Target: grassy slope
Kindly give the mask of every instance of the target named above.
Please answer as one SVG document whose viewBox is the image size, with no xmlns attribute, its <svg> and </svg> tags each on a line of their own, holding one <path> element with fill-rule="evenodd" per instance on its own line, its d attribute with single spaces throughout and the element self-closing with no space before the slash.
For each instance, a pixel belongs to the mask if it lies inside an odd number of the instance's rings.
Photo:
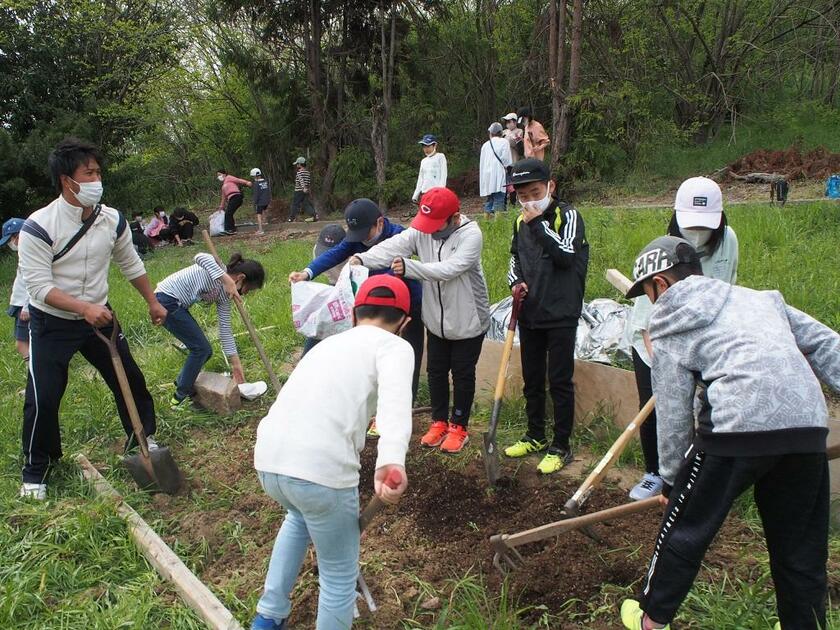
<svg viewBox="0 0 840 630">
<path fill-rule="evenodd" d="M 127 540 L 125 528 L 109 507 L 94 499 L 68 458 L 57 467 L 46 505 L 28 505 L 15 499 L 19 476 L 20 389 L 25 385 L 22 367 L 10 340 L 0 345 L 0 372 L 4 386 L 0 396 L 0 628 L 65 628 L 202 627 L 167 586 L 163 586 Z M 840 330 L 840 269 L 835 263 L 840 227 L 837 204 L 815 204 L 778 211 L 761 206 L 737 207 L 729 215 L 741 241 L 741 282 L 749 286 L 780 289 L 792 303 Z M 210 433 L 223 426 L 253 421 L 259 408 L 227 420 L 197 413 L 177 418 L 163 406 L 182 357 L 170 344 L 169 334 L 148 324 L 143 302 L 115 273 L 112 277 L 112 302 L 119 311 L 136 355 L 160 408 L 160 438 L 177 449 L 198 428 Z M 82 359 L 77 357 L 61 413 L 65 453 L 86 452 L 119 489 L 130 494 L 131 485 L 120 468 L 115 446 L 122 438 L 111 395 Z M 665 228 L 669 211 L 591 210 L 584 213 L 593 252 L 587 297 L 616 295 L 603 279 L 604 268 L 615 266 L 628 273 L 635 251 Z M 285 281 L 286 272 L 305 263 L 311 247 L 308 243 L 281 242 L 265 251 L 243 250 L 259 257 L 270 271 L 266 290 L 248 297 L 248 306 L 258 326 L 276 325 L 262 337 L 275 366 L 286 362 L 299 341 L 289 322 L 289 295 Z M 723 575 L 715 588 L 695 589 L 682 620 L 692 627 L 713 615 L 718 621 L 714 627 L 764 627 L 772 614 L 772 600 L 767 600 L 766 564 L 762 561 L 755 576 Z M 517 627 L 510 619 L 516 605 L 487 598 L 477 578 L 469 578 L 457 589 L 447 623 L 476 628 L 476 619 L 498 618 L 500 627 Z M 484 261 L 493 300 L 504 296 L 510 221 L 501 220 L 487 226 Z M 186 251 L 172 248 L 157 253 L 147 266 L 153 281 L 185 264 Z M 614 618 L 609 592 L 602 602 L 592 602 L 592 620 L 578 620 L 586 625 Z M 129 499 L 162 532 L 167 524 L 156 522 L 149 498 L 136 494 Z M 259 360 L 249 344 L 243 343 L 243 362 L 249 375 L 262 375 Z M 254 601 L 241 602 L 224 593 L 220 594 L 245 622 Z M 0 281 L 9 288 L 13 272 L 11 256 L 0 261 Z M 202 550 L 195 545 L 176 548 L 189 564 L 199 559 Z M 207 329 L 215 324 L 210 310 L 195 308 Z M 224 365 L 217 353 L 208 368 L 222 371 Z M 746 502 L 743 509 L 751 523 L 758 522 Z M 835 554 L 840 552 L 840 540 L 831 541 Z M 264 566 L 243 567 L 262 573 Z M 6 336 L 12 330 L 7 319 Z M 761 555 L 760 544 L 752 551 Z"/>
</svg>

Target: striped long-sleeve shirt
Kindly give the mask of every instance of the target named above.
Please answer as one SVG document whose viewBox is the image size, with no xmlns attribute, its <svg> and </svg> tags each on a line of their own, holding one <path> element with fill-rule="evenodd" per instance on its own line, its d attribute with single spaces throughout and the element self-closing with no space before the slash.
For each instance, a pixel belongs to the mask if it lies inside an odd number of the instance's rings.
<svg viewBox="0 0 840 630">
<path fill-rule="evenodd" d="M 299 192 L 310 192 L 311 176 L 307 168 L 300 168 L 295 175 L 295 180 L 294 191 Z"/>
<path fill-rule="evenodd" d="M 193 265 L 175 272 L 161 281 L 154 290 L 175 298 L 184 309 L 200 301 L 216 304 L 220 342 L 226 356 L 237 355 L 237 347 L 232 333 L 230 300 L 223 287 L 221 280 L 226 270 L 218 264 L 212 256 L 206 253 L 200 253 L 195 256 Z"/>
</svg>

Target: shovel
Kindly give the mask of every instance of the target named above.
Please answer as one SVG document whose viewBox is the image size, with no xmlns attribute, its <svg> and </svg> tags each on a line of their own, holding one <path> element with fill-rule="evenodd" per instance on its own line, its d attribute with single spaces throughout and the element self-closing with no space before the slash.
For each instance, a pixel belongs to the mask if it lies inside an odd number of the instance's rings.
<svg viewBox="0 0 840 630">
<path fill-rule="evenodd" d="M 483 433 L 483 442 L 482 447 L 485 470 L 489 485 L 494 488 L 499 477 L 500 464 L 496 441 L 496 436 L 504 392 L 505 380 L 520 309 L 525 296 L 521 289 L 521 284 L 514 287 L 512 308 L 508 326 L 494 394 L 494 402 L 488 431 Z"/>
<path fill-rule="evenodd" d="M 176 494 L 182 486 L 183 476 L 167 447 L 161 447 L 150 451 L 142 424 L 117 346 L 120 327 L 115 313 L 113 313 L 112 330 L 110 338 L 94 327 L 94 332 L 108 347 L 114 369 L 129 415 L 135 436 L 139 445 L 140 453 L 132 455 L 126 455 L 122 461 L 138 486 L 143 490 L 162 491 L 168 494 Z"/>
</svg>

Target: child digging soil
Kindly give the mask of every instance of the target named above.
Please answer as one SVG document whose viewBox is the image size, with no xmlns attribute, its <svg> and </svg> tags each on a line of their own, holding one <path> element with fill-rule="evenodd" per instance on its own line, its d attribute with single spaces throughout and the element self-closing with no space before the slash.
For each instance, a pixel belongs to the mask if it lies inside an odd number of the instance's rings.
<svg viewBox="0 0 840 630">
<path fill-rule="evenodd" d="M 360 454 L 364 446 L 368 419 L 375 413 L 380 436 L 374 483 L 375 494 L 385 503 L 396 504 L 408 486 L 404 463 L 412 430 L 411 383 L 414 358 L 410 344 L 399 336 L 409 322 L 410 298 L 405 282 L 391 276 L 379 275 L 368 278 L 357 291 L 352 329 L 325 339 L 301 359 L 258 428 L 253 460 L 263 489 L 285 508 L 286 514 L 275 543 L 262 595 L 251 628 L 255 630 L 284 630 L 291 608 L 290 597 L 310 541 L 314 544 L 319 570 L 319 595 L 316 630 L 345 630 L 352 625 L 359 557 L 359 489 Z M 318 382 L 331 396 L 313 396 L 313 384 Z M 384 480 L 400 478 L 396 488 L 389 487 Z"/>
<path fill-rule="evenodd" d="M 665 235 L 645 246 L 635 263 L 634 282 L 627 297 L 647 296 L 653 304 L 649 329 L 653 353 L 652 374 L 658 412 L 659 464 L 667 506 L 641 595 L 623 602 L 620 614 L 626 629 L 645 630 L 667 627 L 689 591 L 708 548 L 723 523 L 735 499 L 751 487 L 764 529 L 780 620 L 776 627 L 786 630 L 815 630 L 825 627 L 827 583 L 826 567 L 829 514 L 829 476 L 826 456 L 827 408 L 819 380 L 840 392 L 840 335 L 787 303 L 777 291 L 755 291 L 702 275 L 701 260 L 695 248 L 685 239 Z M 705 389 L 696 430 L 694 412 L 695 389 L 699 382 Z"/>
</svg>

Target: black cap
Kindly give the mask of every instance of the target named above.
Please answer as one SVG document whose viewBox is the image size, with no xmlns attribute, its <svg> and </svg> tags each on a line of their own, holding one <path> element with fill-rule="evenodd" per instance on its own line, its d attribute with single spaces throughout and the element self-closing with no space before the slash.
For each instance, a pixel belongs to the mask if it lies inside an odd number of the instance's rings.
<svg viewBox="0 0 840 630">
<path fill-rule="evenodd" d="M 375 225 L 378 219 L 382 216 L 382 212 L 376 203 L 369 199 L 365 198 L 360 198 L 349 203 L 344 210 L 344 216 L 348 229 L 345 238 L 346 241 L 352 243 L 364 241 L 366 239 L 371 227 Z"/>
<path fill-rule="evenodd" d="M 339 224 L 331 224 L 324 227 L 319 234 L 315 246 L 315 255 L 316 257 L 340 243 L 345 237 L 345 229 Z"/>
<path fill-rule="evenodd" d="M 528 158 L 514 163 L 511 175 L 511 182 L 514 187 L 524 184 L 539 181 L 550 181 L 550 172 L 548 167 L 544 161 L 533 158 Z"/>
<path fill-rule="evenodd" d="M 700 258 L 695 249 L 687 240 L 673 236 L 662 236 L 655 239 L 645 246 L 636 259 L 634 266 L 634 283 L 626 294 L 627 298 L 640 297 L 644 292 L 644 282 L 654 276 L 683 263 L 689 263 L 700 264 Z"/>
<path fill-rule="evenodd" d="M 525 117 L 532 118 L 532 113 L 530 107 L 525 106 L 521 107 L 517 110 L 517 117 L 520 118 Z"/>
</svg>

